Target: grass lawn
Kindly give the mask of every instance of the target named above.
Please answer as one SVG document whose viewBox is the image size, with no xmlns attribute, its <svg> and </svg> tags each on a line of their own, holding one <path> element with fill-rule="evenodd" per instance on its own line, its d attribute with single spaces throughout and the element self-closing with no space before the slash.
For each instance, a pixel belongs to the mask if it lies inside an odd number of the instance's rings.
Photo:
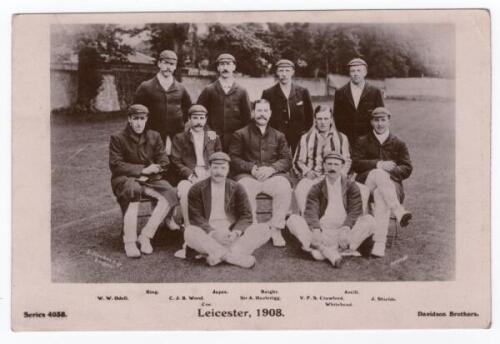
<svg viewBox="0 0 500 344">
<path fill-rule="evenodd" d="M 157 283 L 162 282 L 274 282 L 305 281 L 428 281 L 453 279 L 455 271 L 455 222 L 454 103 L 450 101 L 426 100 L 387 100 L 387 105 L 394 115 L 392 131 L 408 144 L 414 167 L 413 175 L 405 183 L 406 198 L 405 205 L 414 215 L 412 223 L 401 231 L 394 245 L 388 249 L 384 258 L 347 258 L 340 269 L 334 269 L 328 262 L 317 262 L 301 251 L 298 245 L 289 234 L 285 232 L 285 238 L 289 244 L 284 248 L 274 248 L 270 242 L 256 252 L 257 264 L 253 269 L 247 270 L 225 264 L 209 268 L 203 260 L 181 260 L 172 255 L 182 244 L 182 233 L 160 230 L 153 241 L 154 255 L 129 260 L 124 254 L 121 236 L 121 214 L 111 190 L 108 163 L 108 149 L 109 135 L 122 129 L 127 121 L 124 117 L 110 116 L 76 121 L 54 115 L 51 122 L 52 170 L 52 278 L 54 282 L 98 283 L 131 282 Z"/>
</svg>

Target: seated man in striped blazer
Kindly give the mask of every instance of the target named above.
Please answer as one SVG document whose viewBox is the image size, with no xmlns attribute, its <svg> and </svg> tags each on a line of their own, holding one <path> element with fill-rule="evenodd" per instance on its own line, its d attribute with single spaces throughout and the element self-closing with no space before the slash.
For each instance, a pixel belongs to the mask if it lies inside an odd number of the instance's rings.
<svg viewBox="0 0 500 344">
<path fill-rule="evenodd" d="M 307 196 L 312 186 L 322 180 L 324 175 L 323 166 L 323 155 L 325 151 L 333 151 L 342 155 L 346 162 L 341 171 L 342 175 L 347 175 L 351 166 L 350 152 L 349 143 L 347 137 L 336 129 L 333 119 L 333 115 L 331 111 L 327 106 L 316 106 L 314 113 L 314 126 L 306 133 L 301 137 L 298 148 L 293 159 L 293 170 L 300 180 L 294 191 L 300 213 L 304 212 Z"/>
</svg>

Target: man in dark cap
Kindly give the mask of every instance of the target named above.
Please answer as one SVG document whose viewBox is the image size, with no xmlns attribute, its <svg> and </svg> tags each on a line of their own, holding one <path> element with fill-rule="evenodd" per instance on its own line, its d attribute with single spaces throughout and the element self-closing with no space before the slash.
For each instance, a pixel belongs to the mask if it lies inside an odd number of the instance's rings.
<svg viewBox="0 0 500 344">
<path fill-rule="evenodd" d="M 215 132 L 207 130 L 206 124 L 207 118 L 207 110 L 201 105 L 193 105 L 189 111 L 189 123 L 190 129 L 178 134 L 174 137 L 171 157 L 172 163 L 176 168 L 177 175 L 182 179 L 177 186 L 178 193 L 185 225 L 189 225 L 187 195 L 192 185 L 209 177 L 209 157 L 215 152 L 222 150 L 221 142 Z"/>
<path fill-rule="evenodd" d="M 372 253 L 375 256 L 381 257 L 385 255 L 385 247 L 391 213 L 395 215 L 398 222 L 402 227 L 407 226 L 413 215 L 402 206 L 404 195 L 402 181 L 410 176 L 412 169 L 412 165 L 406 144 L 390 132 L 391 113 L 385 107 L 378 107 L 371 112 L 371 121 L 372 131 L 355 142 L 352 154 L 352 169 L 357 173 L 356 181 L 365 184 L 370 190 L 373 195 L 375 205 L 374 214 L 377 225 L 373 238 L 374 242 Z"/>
<path fill-rule="evenodd" d="M 148 118 L 148 110 L 144 105 L 134 104 L 128 108 L 128 122 L 126 128 L 118 134 L 111 136 L 109 148 L 109 164 L 112 175 L 111 180 L 112 189 L 121 207 L 124 217 L 123 237 L 126 255 L 130 257 L 140 257 L 141 253 L 150 254 L 154 251 L 150 242 L 158 228 L 172 208 L 178 204 L 175 190 L 169 183 L 162 179 L 162 173 L 170 163 L 165 153 L 164 145 L 158 132 L 145 129 Z M 140 200 L 144 197 L 156 199 L 156 205 L 147 223 L 142 230 L 138 239 L 137 234 L 137 217 Z M 140 245 L 140 252 L 137 246 L 137 241 Z"/>
<path fill-rule="evenodd" d="M 358 137 L 368 134 L 371 130 L 370 121 L 370 114 L 373 109 L 384 106 L 383 96 L 381 90 L 376 87 L 369 84 L 364 80 L 367 74 L 367 63 L 363 60 L 359 58 L 354 58 L 348 64 L 351 81 L 335 92 L 334 101 L 334 119 L 337 130 L 345 134 L 352 145 Z"/>
<path fill-rule="evenodd" d="M 363 215 L 363 203 L 360 189 L 357 184 L 349 179 L 341 172 L 346 161 L 344 156 L 336 152 L 326 151 L 323 157 L 323 169 L 326 177 L 320 182 L 313 185 L 307 197 L 306 206 L 303 217 L 295 214 L 291 215 L 287 221 L 287 226 L 292 234 L 300 241 L 303 250 L 310 252 L 315 260 L 329 260 L 333 266 L 338 267 L 342 259 L 342 255 L 360 255 L 356 251 L 364 240 L 372 234 L 375 228 L 375 220 L 370 214 Z"/>
<path fill-rule="evenodd" d="M 270 122 L 270 126 L 284 133 L 294 155 L 296 148 L 302 134 L 309 130 L 312 126 L 313 122 L 313 108 L 311 98 L 307 89 L 293 83 L 293 77 L 295 70 L 295 66 L 293 62 L 289 60 L 283 59 L 276 62 L 276 73 L 278 80 L 277 84 L 263 91 L 262 98 L 270 101 L 272 114 Z"/>
<path fill-rule="evenodd" d="M 174 135 L 183 131 L 185 122 L 187 119 L 188 111 L 192 103 L 189 95 L 185 88 L 182 84 L 175 80 L 173 74 L 177 67 L 177 55 L 172 50 L 165 50 L 160 53 L 157 64 L 159 71 L 155 77 L 141 83 L 135 92 L 134 103 L 145 105 L 150 111 L 150 118 L 148 122 L 148 128 L 156 131 L 160 133 L 162 139 L 166 144 L 166 150 L 168 156 L 171 152 L 171 141 Z"/>
<path fill-rule="evenodd" d="M 236 68 L 236 59 L 230 54 L 225 53 L 218 56 L 216 61 L 219 79 L 205 87 L 198 99 L 197 103 L 203 105 L 208 111 L 208 124 L 219 136 L 222 142 L 224 151 L 227 151 L 232 134 L 237 130 L 243 127 L 249 122 L 251 113 L 249 97 L 247 91 L 235 82 L 234 76 L 234 72 Z"/>
<path fill-rule="evenodd" d="M 184 237 L 186 245 L 198 252 L 206 256 L 207 263 L 212 266 L 225 262 L 245 268 L 252 268 L 255 264 L 255 258 L 252 254 L 258 248 L 265 244 L 269 239 L 269 228 L 264 224 L 252 223 L 252 215 L 248 198 L 243 187 L 238 183 L 227 178 L 230 160 L 229 156 L 223 152 L 215 152 L 209 157 L 210 169 L 210 178 L 201 181 L 192 186 L 188 194 L 190 226 L 186 227 Z"/>
</svg>

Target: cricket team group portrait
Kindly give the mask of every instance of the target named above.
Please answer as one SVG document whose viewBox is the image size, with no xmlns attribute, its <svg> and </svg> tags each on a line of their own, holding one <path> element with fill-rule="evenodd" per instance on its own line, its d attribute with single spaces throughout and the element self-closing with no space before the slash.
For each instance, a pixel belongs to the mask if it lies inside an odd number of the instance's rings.
<svg viewBox="0 0 500 344">
<path fill-rule="evenodd" d="M 273 23 L 213 24 L 163 24 L 134 25 L 53 25 L 51 47 L 52 280 L 58 282 L 247 282 L 396 281 L 448 280 L 454 277 L 454 131 L 453 26 L 448 25 Z"/>
</svg>

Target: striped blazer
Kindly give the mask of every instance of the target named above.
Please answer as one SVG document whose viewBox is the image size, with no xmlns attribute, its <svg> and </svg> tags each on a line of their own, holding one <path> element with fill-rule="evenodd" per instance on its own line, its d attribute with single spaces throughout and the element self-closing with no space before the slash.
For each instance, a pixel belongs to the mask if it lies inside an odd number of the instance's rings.
<svg viewBox="0 0 500 344">
<path fill-rule="evenodd" d="M 345 176 L 350 171 L 351 163 L 349 142 L 346 136 L 342 133 L 336 130 L 333 126 L 325 137 L 319 134 L 315 126 L 313 126 L 310 130 L 301 137 L 299 144 L 294 156 L 293 163 L 293 169 L 296 175 L 300 177 L 304 177 L 306 173 L 312 170 L 317 172 L 323 174 L 323 155 L 325 151 L 334 151 L 344 156 L 346 163 L 342 171 Z"/>
</svg>

